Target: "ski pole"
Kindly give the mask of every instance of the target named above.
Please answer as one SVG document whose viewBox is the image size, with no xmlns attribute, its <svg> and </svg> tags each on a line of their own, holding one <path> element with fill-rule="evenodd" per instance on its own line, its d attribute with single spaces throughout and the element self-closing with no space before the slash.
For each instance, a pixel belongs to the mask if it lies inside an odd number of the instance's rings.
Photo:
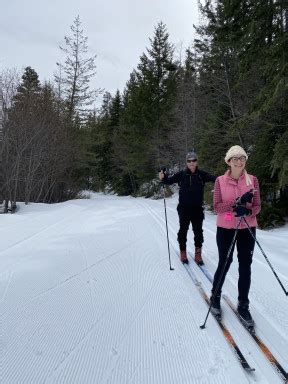
<svg viewBox="0 0 288 384">
<path fill-rule="evenodd" d="M 239 227 L 243 218 L 243 216 L 241 216 L 239 221 L 236 227 L 235 232 L 228 251 L 225 262 L 221 271 L 221 273 L 217 282 L 216 287 L 211 298 L 209 308 L 204 322 L 203 325 L 200 326 L 201 329 L 204 329 L 206 325 L 207 320 L 211 310 L 212 304 L 217 295 L 221 282 L 225 272 L 226 266 L 227 264 L 231 253 L 236 241 L 236 237 L 239 229 Z"/>
<path fill-rule="evenodd" d="M 262 248 L 256 237 L 252 231 L 251 228 L 248 223 L 246 219 L 244 217 L 244 220 L 251 235 L 257 244 L 263 255 L 265 259 L 270 267 L 272 271 L 279 283 L 281 287 L 285 293 L 286 296 L 288 296 L 288 292 L 285 290 L 284 286 L 280 280 L 280 279 L 274 269 L 265 253 Z"/>
<path fill-rule="evenodd" d="M 165 188 L 163 184 L 162 185 L 163 194 L 164 202 L 165 217 L 166 227 L 166 231 L 167 239 L 168 251 L 169 261 L 170 271 L 174 270 L 174 268 L 172 268 L 171 263 L 170 249 L 169 238 L 168 229 L 167 214 L 166 205 L 165 192 Z"/>
</svg>

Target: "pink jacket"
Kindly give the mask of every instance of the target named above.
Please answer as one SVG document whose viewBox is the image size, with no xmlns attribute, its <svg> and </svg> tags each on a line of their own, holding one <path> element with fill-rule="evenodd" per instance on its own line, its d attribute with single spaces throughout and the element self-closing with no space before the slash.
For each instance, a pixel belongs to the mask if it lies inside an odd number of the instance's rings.
<svg viewBox="0 0 288 384">
<path fill-rule="evenodd" d="M 256 227 L 257 225 L 256 215 L 261 211 L 261 204 L 259 186 L 256 176 L 248 175 L 253 185 L 247 185 L 246 182 L 245 173 L 237 180 L 232 178 L 229 170 L 223 175 L 218 177 L 215 182 L 214 191 L 214 210 L 217 214 L 217 226 L 220 227 L 229 229 L 236 228 L 238 222 L 240 218 L 234 216 L 233 205 L 235 205 L 235 200 L 246 192 L 250 191 L 251 189 L 255 190 L 252 203 L 247 203 L 246 207 L 252 210 L 252 215 L 245 218 L 250 227 Z M 239 228 L 242 229 L 247 228 L 246 224 L 243 220 Z"/>
</svg>

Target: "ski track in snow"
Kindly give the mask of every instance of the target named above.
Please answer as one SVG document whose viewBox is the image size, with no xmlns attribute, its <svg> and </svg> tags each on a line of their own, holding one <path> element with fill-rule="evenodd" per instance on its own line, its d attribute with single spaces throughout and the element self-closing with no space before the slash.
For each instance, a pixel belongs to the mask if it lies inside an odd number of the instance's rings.
<svg viewBox="0 0 288 384">
<path fill-rule="evenodd" d="M 0 304 L 4 301 L 7 292 L 12 279 L 13 273 L 14 272 L 8 271 L 4 271 L 4 272 L 0 274 Z"/>
<path fill-rule="evenodd" d="M 238 336 L 237 340 L 247 355 L 256 366 L 256 375 L 249 375 L 244 372 L 228 346 L 215 321 L 209 319 L 209 326 L 204 332 L 198 329 L 207 311 L 207 307 L 179 260 L 175 250 L 178 219 L 174 200 L 169 201 L 169 233 L 172 246 L 172 264 L 175 268 L 174 272 L 169 271 L 163 201 L 109 197 L 101 197 L 94 200 L 71 202 L 72 215 L 69 204 L 58 205 L 57 210 L 42 205 L 37 217 L 38 228 L 29 213 L 20 217 L 25 234 L 20 233 L 15 239 L 6 243 L 0 254 L 1 271 L 0 278 L 1 371 L 0 378 L 1 384 L 77 383 L 82 384 L 147 384 L 186 384 L 211 383 L 215 384 L 272 383 L 280 383 L 278 377 L 257 353 L 241 325 L 227 312 L 227 320 Z M 217 261 L 214 243 L 207 241 L 204 248 L 208 269 L 212 271 Z M 281 332 L 274 328 L 272 345 L 276 345 L 287 328 L 287 310 L 279 318 Z M 262 299 L 264 308 L 268 304 L 253 286 L 258 305 L 253 306 L 257 312 Z M 264 334 L 270 322 L 264 314 L 259 322 Z M 197 274 L 207 292 L 212 287 L 202 278 L 200 269 Z M 229 285 L 235 298 L 236 286 L 233 280 L 229 278 Z M 13 228 L 14 222 L 9 215 L 9 228 Z M 275 348 L 280 354 L 285 350 L 283 346 Z M 41 223 L 41 214 L 48 220 Z M 287 351 L 285 359 L 287 369 Z"/>
<path fill-rule="evenodd" d="M 130 334 L 132 327 L 136 327 L 139 317 L 153 296 L 153 292 L 158 292 L 160 288 L 158 280 L 159 276 L 157 276 L 156 282 L 157 286 L 152 286 L 149 291 L 147 296 L 144 300 L 143 304 L 139 307 L 137 309 L 133 315 L 131 321 L 131 314 L 129 317 L 130 321 L 125 321 L 126 326 L 126 330 L 124 333 L 114 329 L 115 335 L 112 334 L 112 337 L 117 339 L 117 335 L 122 334 L 122 337 L 116 345 L 112 347 L 111 353 L 113 358 L 106 369 L 106 374 L 101 376 L 97 376 L 94 372 L 93 375 L 95 382 L 112 382 L 116 383 L 121 382 L 126 382 L 128 379 L 131 381 L 134 377 L 135 382 L 138 382 L 138 378 L 136 381 L 137 374 L 135 369 L 143 365 L 145 361 L 145 352 L 144 355 L 144 362 L 137 363 L 135 368 L 133 367 L 129 369 L 129 365 L 124 371 L 121 366 L 121 362 L 119 350 L 121 351 L 121 348 L 127 338 L 131 338 Z M 165 378 L 161 377 L 163 374 L 163 369 L 161 369 L 160 376 L 157 380 L 153 379 L 153 376 L 144 382 L 176 382 L 179 380 L 176 378 L 172 381 L 171 378 Z M 140 264 L 140 271 L 145 269 L 145 264 L 148 257 L 155 250 L 149 249 L 146 257 L 142 259 L 145 261 L 144 265 Z M 120 318 L 123 311 L 123 305 L 117 308 Z M 101 366 L 105 365 L 105 362 L 100 361 L 97 363 L 91 366 Z M 149 283 L 151 278 L 147 276 L 147 282 L 144 279 L 145 285 Z M 126 298 L 128 291 L 122 296 L 125 302 L 127 300 Z M 158 370 L 155 366 L 155 370 L 151 371 L 154 376 Z M 127 376 L 127 369 L 129 373 L 131 370 L 131 377 L 130 379 Z M 135 286 L 137 289 L 137 279 L 133 284 L 132 288 Z M 135 251 L 132 251 L 131 256 L 135 258 Z M 123 377 L 123 372 L 125 376 L 123 378 L 119 378 L 119 373 Z M 153 262 L 150 266 L 152 273 L 153 267 Z M 131 364 L 127 356 L 127 362 L 130 366 Z M 86 379 L 85 377 L 81 379 L 86 383 Z M 157 306 L 154 310 L 157 315 Z M 106 323 L 107 319 L 106 318 L 102 321 Z M 164 348 L 164 343 L 161 343 L 162 348 Z M 60 383 L 63 378 L 60 377 Z M 91 365 L 89 362 L 89 368 Z M 129 291 L 131 288 L 129 286 Z M 136 344 L 138 342 L 135 340 Z M 132 342 L 132 347 L 134 344 Z M 91 376 L 91 373 L 88 374 Z M 134 351 L 132 350 L 130 353 Z"/>
</svg>

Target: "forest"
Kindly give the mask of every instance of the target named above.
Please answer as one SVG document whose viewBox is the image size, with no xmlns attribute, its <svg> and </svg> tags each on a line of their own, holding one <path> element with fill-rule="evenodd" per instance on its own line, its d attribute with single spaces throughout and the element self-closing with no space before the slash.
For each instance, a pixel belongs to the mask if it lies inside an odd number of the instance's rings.
<svg viewBox="0 0 288 384">
<path fill-rule="evenodd" d="M 262 210 L 259 222 L 261 228 L 269 228 L 284 224 L 288 214 L 288 5 L 284 0 L 226 0 L 216 1 L 207 0 L 200 3 L 201 21 L 195 28 L 195 39 L 182 55 L 177 54 L 165 24 L 160 21 L 151 32 L 148 48 L 144 49 L 123 90 L 119 90 L 114 94 L 98 89 L 91 89 L 91 80 L 96 74 L 97 57 L 88 55 L 88 43 L 79 16 L 74 19 L 70 33 L 61 49 L 66 58 L 64 63 L 57 63 L 57 70 L 52 80 L 41 85 L 38 72 L 28 66 L 22 74 L 13 68 L 8 68 L 0 72 L 0 200 L 4 211 L 14 211 L 17 201 L 53 203 L 81 197 L 81 191 L 88 189 L 107 193 L 150 197 L 159 194 L 158 169 L 165 166 L 171 173 L 184 166 L 186 153 L 192 150 L 197 152 L 200 168 L 218 176 L 226 170 L 224 155 L 231 145 L 241 145 L 248 154 L 247 170 L 258 177 L 261 190 Z M 102 108 L 95 108 L 94 101 L 100 94 L 103 99 Z M 206 191 L 206 202 L 211 204 L 211 191 Z"/>
</svg>

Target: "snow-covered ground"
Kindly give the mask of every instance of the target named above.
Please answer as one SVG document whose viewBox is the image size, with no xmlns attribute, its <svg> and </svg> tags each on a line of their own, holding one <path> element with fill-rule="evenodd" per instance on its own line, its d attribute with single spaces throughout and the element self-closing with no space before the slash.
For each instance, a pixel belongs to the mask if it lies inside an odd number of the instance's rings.
<svg viewBox="0 0 288 384">
<path fill-rule="evenodd" d="M 222 304 L 224 321 L 255 373 L 245 373 L 212 316 L 208 318 L 206 329 L 200 330 L 207 312 L 207 306 L 178 258 L 176 235 L 178 230 L 177 196 L 166 199 L 173 271 L 169 269 L 163 200 L 124 198 L 95 194 L 91 200 L 77 200 L 55 205 L 33 204 L 21 207 L 15 215 L 0 215 L 0 384 L 62 383 L 97 384 L 111 383 L 115 384 L 226 383 L 279 383 L 283 382 L 227 305 Z M 285 370 L 288 371 L 288 300 L 257 246 L 254 255 L 250 301 L 257 332 Z M 257 237 L 284 285 L 288 290 L 288 227 L 270 231 L 258 231 Z M 204 260 L 208 270 L 213 275 L 217 262 L 217 251 L 215 241 L 215 216 L 207 211 L 204 227 Z M 236 304 L 237 295 L 237 259 L 236 254 L 223 289 Z M 211 284 L 192 261 L 191 267 L 207 293 L 210 294 Z M 193 242 L 190 230 L 188 249 L 192 258 Z"/>
</svg>

